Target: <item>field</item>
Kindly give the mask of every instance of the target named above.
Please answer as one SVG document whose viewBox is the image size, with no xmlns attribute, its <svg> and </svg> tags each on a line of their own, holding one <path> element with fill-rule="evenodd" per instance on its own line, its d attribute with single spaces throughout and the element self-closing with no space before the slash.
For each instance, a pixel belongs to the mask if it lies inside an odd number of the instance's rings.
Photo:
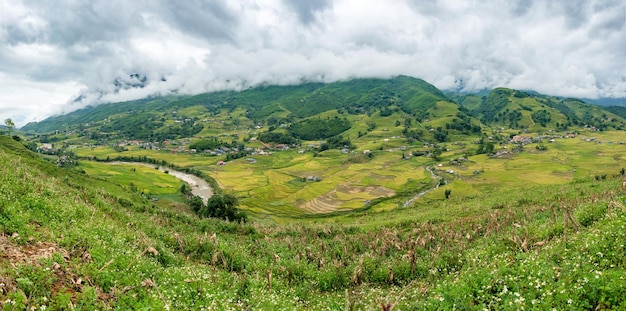
<svg viewBox="0 0 626 311">
<path fill-rule="evenodd" d="M 176 177 L 146 166 L 115 163 L 104 163 L 88 161 L 82 161 L 79 168 L 84 170 L 88 175 L 128 187 L 134 187 L 134 191 L 151 195 L 170 195 L 178 193 L 181 183 Z"/>
<path fill-rule="evenodd" d="M 181 167 L 194 167 L 214 178 L 222 189 L 239 197 L 242 208 L 258 219 L 270 219 L 275 222 L 321 214 L 334 214 L 354 210 L 371 209 L 375 211 L 389 210 L 400 207 L 413 195 L 432 186 L 431 176 L 425 170 L 426 165 L 431 165 L 439 176 L 445 179 L 448 184 L 429 193 L 413 204 L 418 206 L 430 201 L 443 200 L 445 190 L 451 191 L 452 196 L 471 197 L 490 189 L 512 189 L 537 185 L 564 184 L 575 180 L 598 176 L 616 174 L 626 163 L 622 156 L 626 149 L 626 145 L 620 144 L 623 139 L 620 132 L 599 132 L 585 131 L 573 138 L 562 138 L 525 145 L 522 153 L 513 153 L 516 144 L 498 145 L 496 150 L 509 152 L 499 157 L 483 155 L 468 156 L 465 162 L 451 162 L 478 148 L 472 141 L 443 144 L 449 151 L 443 153 L 440 160 L 422 156 L 413 158 L 411 152 L 430 150 L 420 144 L 409 144 L 403 139 L 386 132 L 379 132 L 380 136 L 364 136 L 360 141 L 365 147 L 372 138 L 371 144 L 380 144 L 380 140 L 385 140 L 383 149 L 372 150 L 369 157 L 363 154 L 364 146 L 348 154 L 333 150 L 314 153 L 302 148 L 294 148 L 265 155 L 256 155 L 230 161 L 224 166 L 215 165 L 222 158 L 201 154 L 175 154 L 163 151 L 155 151 L 131 147 L 126 151 L 118 152 L 109 147 L 79 148 L 74 151 L 82 157 L 91 156 L 114 159 L 119 156 L 134 157 L 146 157 L 174 164 Z M 165 193 L 175 193 L 179 186 L 170 178 L 169 184 L 174 187 L 169 190 L 159 188 L 159 181 L 136 183 L 139 188 L 154 194 Z M 133 176 L 118 176 L 123 173 L 135 174 L 128 168 L 116 172 L 117 182 L 128 185 Z M 89 174 L 104 176 L 111 173 L 98 171 L 93 163 L 83 161 Z M 537 150 L 538 145 L 546 146 L 547 150 Z M 149 171 L 142 167 L 142 172 Z"/>
<path fill-rule="evenodd" d="M 382 306 L 399 310 L 517 310 L 526 309 L 591 310 L 620 310 L 626 307 L 626 261 L 626 210 L 620 176 L 574 178 L 573 182 L 562 184 L 540 183 L 517 188 L 486 188 L 466 196 L 454 195 L 460 188 L 453 188 L 452 196 L 447 200 L 428 195 L 410 208 L 398 208 L 382 213 L 374 209 L 278 225 L 256 221 L 244 225 L 213 219 L 204 219 L 157 205 L 138 194 L 99 178 L 93 178 L 72 170 L 61 169 L 31 153 L 9 138 L 0 136 L 0 216 L 2 255 L 0 262 L 0 302 L 6 310 L 94 310 L 117 309 L 239 310 L 244 309 L 275 310 L 378 310 Z M 117 178 L 115 172 L 131 171 L 132 167 L 85 163 L 84 167 L 111 180 Z M 262 176 L 274 180 L 288 180 L 283 174 L 272 173 Z M 371 163 L 352 164 L 347 170 L 359 171 Z M 377 181 L 393 184 L 392 178 L 376 176 Z M 136 172 L 154 180 L 159 177 L 147 172 Z M 373 158 L 374 165 L 386 165 L 382 159 Z M 397 161 L 401 172 L 408 161 Z M 462 185 L 458 177 L 449 186 Z M 277 163 L 265 164 L 286 168 Z"/>
</svg>

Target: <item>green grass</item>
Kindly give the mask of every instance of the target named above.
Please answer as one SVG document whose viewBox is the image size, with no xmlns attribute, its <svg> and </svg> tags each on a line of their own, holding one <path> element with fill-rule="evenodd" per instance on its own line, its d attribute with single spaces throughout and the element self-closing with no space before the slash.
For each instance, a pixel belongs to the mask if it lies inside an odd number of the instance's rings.
<svg viewBox="0 0 626 311">
<path fill-rule="evenodd" d="M 103 179 L 114 183 L 128 187 L 132 184 L 136 187 L 138 192 L 158 195 L 177 194 L 182 182 L 173 176 L 160 171 L 156 169 L 140 165 L 122 164 L 112 164 L 88 161 L 81 161 L 79 168 L 84 170 L 88 175 Z"/>
</svg>

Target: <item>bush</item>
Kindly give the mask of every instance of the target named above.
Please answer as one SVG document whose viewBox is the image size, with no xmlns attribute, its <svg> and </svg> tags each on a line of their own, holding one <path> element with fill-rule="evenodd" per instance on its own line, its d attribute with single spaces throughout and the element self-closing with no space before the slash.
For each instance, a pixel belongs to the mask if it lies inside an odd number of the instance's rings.
<svg viewBox="0 0 626 311">
<path fill-rule="evenodd" d="M 228 194 L 216 194 L 208 199 L 207 204 L 200 207 L 197 211 L 198 215 L 203 218 L 207 218 L 209 217 L 222 219 L 237 222 L 247 222 L 247 215 L 236 208 L 238 201 L 235 196 Z"/>
</svg>

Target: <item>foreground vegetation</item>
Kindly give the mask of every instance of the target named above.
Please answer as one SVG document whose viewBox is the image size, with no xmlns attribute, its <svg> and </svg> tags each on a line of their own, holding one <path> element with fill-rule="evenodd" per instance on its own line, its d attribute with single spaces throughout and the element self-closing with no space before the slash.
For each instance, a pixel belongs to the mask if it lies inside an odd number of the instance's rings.
<svg viewBox="0 0 626 311">
<path fill-rule="evenodd" d="M 1 228 L 0 299 L 5 310 L 42 309 L 54 310 L 133 309 L 239 310 L 243 309 L 280 310 L 374 310 L 392 306 L 399 310 L 410 309 L 442 310 L 457 309 L 481 310 L 560 309 L 622 309 L 626 307 L 626 212 L 619 171 L 600 178 L 575 178 L 568 184 L 503 190 L 486 188 L 467 197 L 453 195 L 447 200 L 432 200 L 428 203 L 381 213 L 371 210 L 349 214 L 321 222 L 315 220 L 279 225 L 255 222 L 242 224 L 199 218 L 192 213 L 175 212 L 123 187 L 48 163 L 8 137 L 0 137 L 0 224 Z"/>
<path fill-rule="evenodd" d="M 326 84 L 306 84 L 286 87 L 270 86 L 243 91 L 157 98 L 93 107 L 22 128 L 42 132 L 24 139 L 0 137 L 0 222 L 1 228 L 0 301 L 4 309 L 64 309 L 329 310 L 424 309 L 429 310 L 626 309 L 625 193 L 622 187 L 625 120 L 620 110 L 607 110 L 579 101 L 508 89 L 496 89 L 484 96 L 445 94 L 420 79 L 399 77 L 387 80 L 364 79 Z M 101 163 L 115 160 L 145 162 L 199 176 L 210 182 L 216 194 L 205 203 L 198 197 L 187 199 L 190 187 L 164 172 L 140 165 Z"/>
</svg>

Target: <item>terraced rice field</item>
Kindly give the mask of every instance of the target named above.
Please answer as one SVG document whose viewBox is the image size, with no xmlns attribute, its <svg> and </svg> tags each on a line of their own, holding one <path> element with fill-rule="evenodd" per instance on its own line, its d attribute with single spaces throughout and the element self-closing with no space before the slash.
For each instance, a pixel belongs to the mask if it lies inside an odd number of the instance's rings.
<svg viewBox="0 0 626 311">
<path fill-rule="evenodd" d="M 443 144 L 448 149 L 439 161 L 426 157 L 413 157 L 402 160 L 402 155 L 409 155 L 412 149 L 429 150 L 418 144 L 409 147 L 404 151 L 389 148 L 373 150 L 374 155 L 364 163 L 349 160 L 362 155 L 362 151 L 344 154 L 337 150 L 327 150 L 316 156 L 312 152 L 298 153 L 296 149 L 275 152 L 267 156 L 254 155 L 255 163 L 248 163 L 245 158 L 229 161 L 224 167 L 215 164 L 224 157 L 209 157 L 199 154 L 179 154 L 139 149 L 117 152 L 108 147 L 83 150 L 78 149 L 76 153 L 95 155 L 100 158 L 122 156 L 143 156 L 166 161 L 185 167 L 195 167 L 216 179 L 220 187 L 240 198 L 241 207 L 260 217 L 285 217 L 290 218 L 313 214 L 321 214 L 365 208 L 367 201 L 389 198 L 391 200 L 376 200 L 375 210 L 386 210 L 401 207 L 414 194 L 432 185 L 431 175 L 424 169 L 429 164 L 447 181 L 446 185 L 427 193 L 413 204 L 419 205 L 425 202 L 444 200 L 444 190 L 452 190 L 452 196 L 472 196 L 489 189 L 511 189 L 519 186 L 558 184 L 595 175 L 617 173 L 621 167 L 626 167 L 626 145 L 620 144 L 619 140 L 626 140 L 614 133 L 585 132 L 574 138 L 558 139 L 552 143 L 544 142 L 548 149 L 544 151 L 536 150 L 537 143 L 524 146 L 524 152 L 517 154 L 512 153 L 496 158 L 481 155 L 467 156 L 468 160 L 460 165 L 451 165 L 448 160 L 460 157 L 477 148 L 472 142 L 461 144 Z M 503 150 L 512 150 L 516 145 L 509 144 L 496 147 Z M 400 140 L 388 144 L 400 146 L 407 143 Z M 390 134 L 380 130 L 381 138 Z"/>
</svg>

